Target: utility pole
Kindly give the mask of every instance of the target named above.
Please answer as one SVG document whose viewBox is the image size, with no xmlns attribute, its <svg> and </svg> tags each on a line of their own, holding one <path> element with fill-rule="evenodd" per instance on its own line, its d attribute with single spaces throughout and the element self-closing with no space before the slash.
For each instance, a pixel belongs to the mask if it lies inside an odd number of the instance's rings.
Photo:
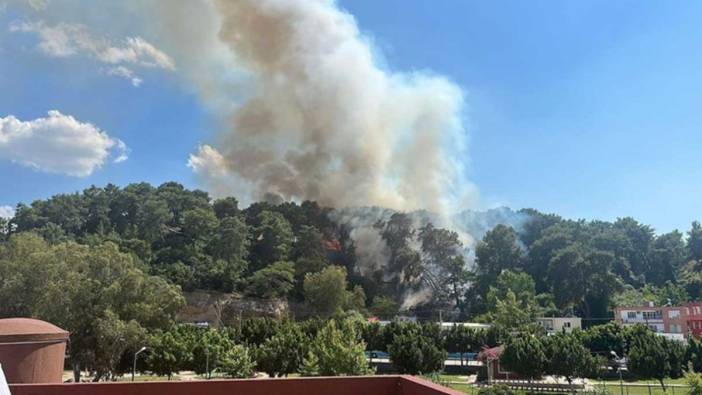
<svg viewBox="0 0 702 395">
<path fill-rule="evenodd" d="M 617 365 L 620 381 L 620 395 L 624 395 L 623 381 L 622 372 L 623 364 L 624 366 L 623 358 L 619 358 L 619 357 L 616 352 L 612 350 L 610 353 L 615 359 L 617 363 Z M 650 385 L 649 387 L 649 392 L 650 390 Z"/>
<path fill-rule="evenodd" d="M 205 348 L 206 360 L 206 378 L 208 379 L 210 378 L 209 365 L 209 348 Z"/>
<path fill-rule="evenodd" d="M 133 363 L 133 367 L 131 379 L 132 383 L 135 379 L 135 375 L 137 359 L 138 355 L 147 349 L 146 347 L 142 347 L 141 349 L 137 351 L 134 355 Z"/>
</svg>

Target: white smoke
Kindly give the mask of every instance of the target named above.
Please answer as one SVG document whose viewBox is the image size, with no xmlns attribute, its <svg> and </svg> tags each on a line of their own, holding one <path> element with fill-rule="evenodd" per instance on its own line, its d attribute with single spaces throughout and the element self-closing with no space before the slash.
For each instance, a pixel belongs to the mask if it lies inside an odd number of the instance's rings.
<svg viewBox="0 0 702 395">
<path fill-rule="evenodd" d="M 447 78 L 425 71 L 400 71 L 385 67 L 371 38 L 361 33 L 353 16 L 339 7 L 334 0 L 169 0 L 167 7 L 162 0 L 141 0 L 103 3 L 109 11 L 86 13 L 81 2 L 49 3 L 49 9 L 40 16 L 54 27 L 63 18 L 78 18 L 77 22 L 92 26 L 108 26 L 118 31 L 116 36 L 142 37 L 170 56 L 184 87 L 197 93 L 205 107 L 213 116 L 216 133 L 206 137 L 187 162 L 214 196 L 235 195 L 245 204 L 274 194 L 291 201 L 309 199 L 336 208 L 378 206 L 402 211 L 429 210 L 412 216 L 420 224 L 430 219 L 436 226 L 457 230 L 465 247 L 471 251 L 487 225 L 512 222 L 510 218 L 474 221 L 474 217 L 453 214 L 477 206 L 477 191 L 466 178 L 464 166 L 468 159 L 464 92 Z M 372 272 L 387 265 L 388 249 L 374 225 L 379 218 L 387 220 L 394 210 L 359 209 L 335 212 L 337 221 L 350 226 L 361 273 Z M 426 297 L 421 293 L 408 296 L 409 306 Z"/>
<path fill-rule="evenodd" d="M 176 71 L 186 89 L 194 89 L 213 116 L 216 129 L 190 157 L 188 164 L 215 195 L 237 195 L 244 204 L 272 194 L 288 200 L 315 200 L 324 205 L 336 207 L 377 205 L 405 211 L 423 209 L 446 214 L 474 206 L 477 194 L 465 175 L 467 135 L 464 125 L 464 97 L 462 89 L 444 77 L 425 71 L 398 71 L 386 68 L 370 38 L 360 32 L 354 17 L 330 0 L 170 0 L 167 7 L 159 0 L 107 2 L 97 11 L 87 12 L 84 4 L 77 1 L 43 2 L 43 7 L 24 7 L 29 16 L 16 26 L 39 32 L 63 32 L 71 49 L 81 49 L 81 43 L 94 43 L 87 29 L 57 29 L 63 27 L 87 26 L 91 32 L 100 30 L 105 37 L 140 37 L 140 41 L 119 46 L 123 51 L 104 51 L 107 45 L 89 46 L 100 60 L 138 61 L 138 54 L 153 54 L 142 43 L 153 43 L 158 52 L 166 55 L 159 64 L 178 66 Z M 142 82 L 119 68 L 106 71 L 129 79 L 135 86 Z"/>
<path fill-rule="evenodd" d="M 251 199 L 259 199 L 267 193 L 295 200 L 310 199 L 334 207 L 369 204 L 404 210 L 424 208 L 437 212 L 460 208 L 470 191 L 463 173 L 462 158 L 466 144 L 466 135 L 463 125 L 463 92 L 445 78 L 422 72 L 393 72 L 380 68 L 369 39 L 361 34 L 353 17 L 331 1 L 313 0 L 244 0 L 215 2 L 220 24 L 218 38 L 232 53 L 231 68 L 249 79 L 247 89 L 230 95 L 241 100 L 233 104 L 221 131 L 213 140 L 191 156 L 189 164 L 213 189 L 238 193 L 243 189 L 252 193 Z"/>
</svg>

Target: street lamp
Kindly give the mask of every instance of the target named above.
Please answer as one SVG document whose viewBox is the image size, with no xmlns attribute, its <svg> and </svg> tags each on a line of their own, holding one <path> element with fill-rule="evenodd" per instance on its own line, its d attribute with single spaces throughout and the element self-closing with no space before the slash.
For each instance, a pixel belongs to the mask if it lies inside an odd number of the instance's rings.
<svg viewBox="0 0 702 395">
<path fill-rule="evenodd" d="M 210 378 L 209 367 L 209 349 L 207 348 L 205 348 L 206 360 L 206 379 L 208 379 Z"/>
<path fill-rule="evenodd" d="M 615 359 L 617 363 L 617 370 L 619 374 L 620 382 L 620 391 L 621 395 L 624 395 L 623 384 L 622 372 L 623 364 L 623 358 L 619 358 L 619 357 L 615 351 L 611 350 L 610 353 Z"/>
<path fill-rule="evenodd" d="M 133 365 L 133 367 L 131 379 L 132 383 L 135 379 L 135 375 L 137 359 L 138 355 L 143 352 L 148 348 L 146 347 L 145 346 L 140 349 L 134 354 Z"/>
</svg>

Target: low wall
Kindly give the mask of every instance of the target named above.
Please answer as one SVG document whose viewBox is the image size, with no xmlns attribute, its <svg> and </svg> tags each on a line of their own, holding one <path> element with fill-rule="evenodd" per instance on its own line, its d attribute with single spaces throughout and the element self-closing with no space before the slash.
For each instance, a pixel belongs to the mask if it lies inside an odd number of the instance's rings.
<svg viewBox="0 0 702 395">
<path fill-rule="evenodd" d="M 244 394 L 249 395 L 340 395 L 457 395 L 461 393 L 410 376 L 366 376 L 364 377 L 333 377 L 281 379 L 218 380 L 178 382 L 141 382 L 42 384 L 18 384 L 10 386 L 12 395 L 193 395 L 199 394 L 216 395 Z"/>
</svg>

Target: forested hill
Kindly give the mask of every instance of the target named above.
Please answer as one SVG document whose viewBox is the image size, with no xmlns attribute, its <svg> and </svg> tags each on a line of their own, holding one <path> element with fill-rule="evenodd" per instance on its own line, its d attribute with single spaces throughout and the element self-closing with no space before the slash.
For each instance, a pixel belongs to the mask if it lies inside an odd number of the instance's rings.
<svg viewBox="0 0 702 395">
<path fill-rule="evenodd" d="M 503 320 L 505 325 L 516 325 L 539 314 L 577 314 L 587 317 L 606 317 L 612 305 L 638 303 L 648 300 L 677 303 L 699 298 L 702 291 L 702 228 L 695 221 L 686 237 L 678 231 L 656 235 L 652 228 L 627 217 L 614 222 L 571 220 L 529 209 L 521 210 L 498 209 L 483 213 L 467 212 L 456 215 L 450 223 L 436 223 L 431 213 L 400 213 L 383 209 L 361 209 L 331 210 L 313 202 L 272 204 L 260 201 L 242 210 L 234 197 L 213 200 L 204 191 L 188 190 L 174 182 L 155 187 L 142 182 L 121 188 L 110 184 L 103 188 L 92 187 L 80 193 L 60 195 L 17 207 L 15 218 L 0 221 L 0 263 L 11 261 L 18 253 L 42 244 L 22 235 L 28 232 L 37 234 L 50 246 L 76 243 L 94 247 L 112 242 L 122 254 L 130 254 L 144 272 L 164 278 L 186 290 L 200 289 L 242 293 L 261 298 L 286 298 L 303 301 L 321 315 L 347 308 L 388 317 L 401 308 L 411 308 L 421 315 L 439 308 L 460 318 Z M 470 236 L 483 240 L 470 247 Z"/>
</svg>

